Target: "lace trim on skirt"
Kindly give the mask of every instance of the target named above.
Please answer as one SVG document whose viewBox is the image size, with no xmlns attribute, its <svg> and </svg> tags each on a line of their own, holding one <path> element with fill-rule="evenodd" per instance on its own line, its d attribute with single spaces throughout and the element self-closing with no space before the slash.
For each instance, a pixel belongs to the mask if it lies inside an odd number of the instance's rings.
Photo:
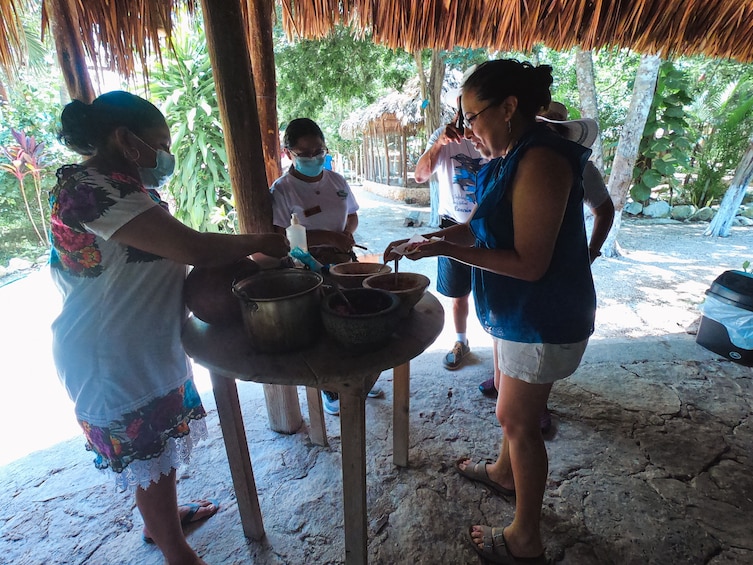
<svg viewBox="0 0 753 565">
<path fill-rule="evenodd" d="M 194 444 L 208 437 L 205 418 L 190 421 L 190 433 L 181 437 L 168 439 L 161 454 L 155 457 L 144 460 L 135 460 L 129 463 L 121 473 L 114 473 L 116 485 L 119 489 L 135 491 L 138 486 L 145 489 L 152 483 L 158 481 L 162 475 L 168 475 L 172 469 L 178 470 L 181 465 L 188 464 Z M 109 472 L 104 468 L 102 472 Z"/>
</svg>

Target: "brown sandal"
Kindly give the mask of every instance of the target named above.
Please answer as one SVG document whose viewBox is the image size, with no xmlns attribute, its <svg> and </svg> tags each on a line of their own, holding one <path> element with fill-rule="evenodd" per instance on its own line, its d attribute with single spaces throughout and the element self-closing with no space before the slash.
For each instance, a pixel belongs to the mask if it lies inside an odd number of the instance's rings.
<svg viewBox="0 0 753 565">
<path fill-rule="evenodd" d="M 473 548 L 482 558 L 492 563 L 506 565 L 549 565 L 549 561 L 544 553 L 536 557 L 530 558 L 522 558 L 513 556 L 508 547 L 503 533 L 504 529 L 500 527 L 478 526 L 482 529 L 483 539 L 483 548 L 479 547 L 472 535 L 474 525 L 467 530 L 467 534 Z"/>
<path fill-rule="evenodd" d="M 515 497 L 515 489 L 505 488 L 489 478 L 486 470 L 487 462 L 481 461 L 467 465 L 464 470 L 458 466 L 463 462 L 470 459 L 467 457 L 459 458 L 455 463 L 455 468 L 458 473 L 469 480 L 482 483 L 496 494 L 505 497 Z"/>
</svg>

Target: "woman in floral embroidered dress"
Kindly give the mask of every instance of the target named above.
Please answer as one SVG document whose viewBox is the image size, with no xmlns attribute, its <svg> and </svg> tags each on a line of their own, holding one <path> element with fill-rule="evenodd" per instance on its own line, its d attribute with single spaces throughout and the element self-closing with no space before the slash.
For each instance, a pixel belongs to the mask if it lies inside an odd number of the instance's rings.
<svg viewBox="0 0 753 565">
<path fill-rule="evenodd" d="M 174 170 L 174 157 L 170 153 L 170 133 L 162 113 L 146 99 L 118 90 L 98 97 L 91 105 L 74 100 L 62 110 L 60 139 L 73 150 L 88 158 L 80 164 L 62 166 L 57 172 L 58 182 L 51 194 L 52 275 L 63 296 L 63 310 L 53 324 L 54 356 L 59 375 L 71 398 L 98 468 L 114 470 L 118 486 L 134 488 L 137 505 L 145 522 L 144 539 L 155 542 L 171 565 L 205 563 L 187 543 L 181 524 L 209 517 L 218 511 L 217 504 L 207 500 L 178 507 L 176 489 L 176 468 L 189 457 L 194 441 L 206 437 L 205 412 L 193 383 L 191 367 L 180 341 L 180 329 L 186 313 L 181 292 L 188 265 L 209 267 L 230 264 L 254 252 L 280 258 L 288 252 L 287 240 L 280 234 L 236 235 L 199 233 L 173 218 L 156 190 Z"/>
</svg>

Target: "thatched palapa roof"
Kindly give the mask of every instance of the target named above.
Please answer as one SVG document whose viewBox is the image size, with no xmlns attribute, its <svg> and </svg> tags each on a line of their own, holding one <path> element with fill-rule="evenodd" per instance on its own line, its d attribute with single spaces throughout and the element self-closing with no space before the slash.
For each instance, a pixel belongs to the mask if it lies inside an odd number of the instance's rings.
<svg viewBox="0 0 753 565">
<path fill-rule="evenodd" d="M 744 62 L 753 61 L 753 0 L 409 0 L 281 0 L 285 8 L 283 24 L 289 36 L 322 37 L 330 33 L 336 24 L 343 24 L 370 31 L 374 41 L 393 47 L 401 47 L 410 52 L 423 48 L 451 49 L 455 46 L 527 51 L 539 42 L 559 51 L 576 46 L 589 50 L 609 46 L 628 47 L 638 52 L 658 53 L 662 56 L 700 54 L 714 57 L 733 58 Z"/>
<path fill-rule="evenodd" d="M 448 49 L 457 46 L 526 51 L 539 42 L 555 49 L 566 49 L 578 45 L 585 49 L 596 49 L 606 46 L 628 47 L 639 52 L 659 53 L 666 57 L 673 54 L 703 54 L 715 57 L 732 58 L 745 62 L 753 61 L 753 0 L 382 0 L 280 0 L 278 14 L 289 37 L 325 37 L 338 24 L 346 24 L 361 32 L 369 31 L 376 42 L 410 51 L 426 47 Z M 196 0 L 44 0 L 45 14 L 52 12 L 51 5 L 57 5 L 79 23 L 87 53 L 99 66 L 115 70 L 122 75 L 131 76 L 138 70 L 145 71 L 144 61 L 149 53 L 159 53 L 160 35 L 170 37 L 173 13 L 179 5 L 194 9 Z M 0 65 L 9 75 L 22 62 L 23 42 L 19 15 L 28 0 L 0 0 Z"/>
<path fill-rule="evenodd" d="M 389 125 L 386 129 L 392 132 L 404 129 L 411 131 L 423 120 L 421 109 L 421 99 L 416 93 L 392 92 L 366 107 L 350 114 L 348 118 L 342 123 L 339 129 L 340 134 L 343 138 L 350 139 L 354 138 L 356 133 L 366 130 L 373 123 L 383 127 L 386 121 Z"/>
<path fill-rule="evenodd" d="M 366 107 L 352 112 L 339 128 L 340 135 L 346 139 L 354 139 L 357 133 L 367 131 L 372 124 L 376 125 L 378 129 L 386 128 L 390 132 L 395 133 L 401 130 L 410 135 L 414 135 L 423 121 L 422 106 L 424 102 L 421 96 L 417 78 L 413 77 L 407 81 L 400 91 L 393 91 L 383 96 L 373 103 Z M 453 101 L 454 95 L 451 91 L 459 87 L 459 79 L 456 75 L 447 76 L 443 85 L 442 124 L 451 119 L 455 112 Z"/>
</svg>

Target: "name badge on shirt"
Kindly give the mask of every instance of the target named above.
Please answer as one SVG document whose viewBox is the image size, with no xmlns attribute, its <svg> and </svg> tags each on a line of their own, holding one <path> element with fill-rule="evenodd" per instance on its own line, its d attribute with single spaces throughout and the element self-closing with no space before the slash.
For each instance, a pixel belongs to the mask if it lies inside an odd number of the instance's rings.
<svg viewBox="0 0 753 565">
<path fill-rule="evenodd" d="M 314 206 L 314 207 L 304 210 L 303 213 L 305 217 L 310 217 L 314 215 L 318 214 L 322 212 L 321 207 L 318 205 Z"/>
</svg>

